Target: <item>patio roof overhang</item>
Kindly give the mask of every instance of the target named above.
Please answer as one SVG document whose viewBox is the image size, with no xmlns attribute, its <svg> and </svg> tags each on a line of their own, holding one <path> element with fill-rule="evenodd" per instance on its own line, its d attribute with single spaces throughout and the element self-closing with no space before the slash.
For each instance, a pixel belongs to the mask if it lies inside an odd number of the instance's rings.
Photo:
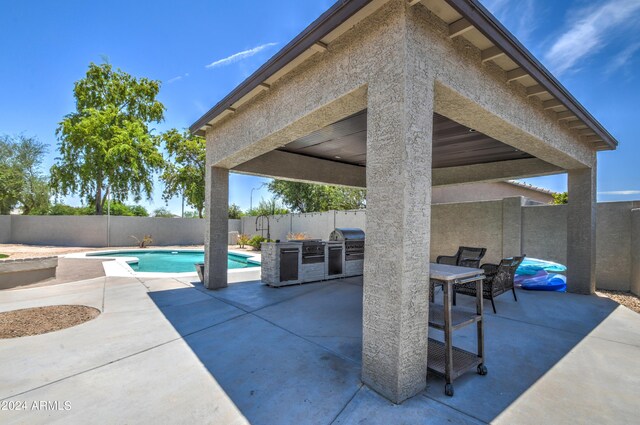
<svg viewBox="0 0 640 425">
<path fill-rule="evenodd" d="M 493 62 L 507 72 L 507 81 L 523 85 L 528 95 L 537 97 L 543 102 L 544 108 L 555 112 L 557 120 L 562 122 L 578 134 L 581 140 L 591 145 L 594 150 L 615 150 L 619 143 L 532 54 L 477 0 L 406 0 L 411 6 L 421 3 L 449 25 L 450 38 L 463 37 L 482 51 L 482 62 Z M 262 66 L 189 127 L 191 132 L 202 133 L 226 116 L 234 113 L 236 109 L 270 87 L 272 83 L 279 79 L 316 53 L 326 50 L 327 45 L 357 23 L 381 7 L 388 0 L 348 0 L 337 2 Z"/>
<path fill-rule="evenodd" d="M 595 292 L 595 215 L 597 150 L 615 149 L 615 141 L 539 64 L 523 53 L 508 32 L 501 30 L 475 0 L 424 0 L 417 2 L 402 0 L 340 1 L 195 124 L 191 131 L 204 131 L 207 139 L 205 258 L 204 283 L 209 290 L 227 287 L 229 171 L 306 181 L 367 187 L 367 234 L 364 264 L 363 335 L 363 382 L 398 403 L 424 389 L 426 371 L 428 299 L 431 228 L 431 186 L 495 180 L 567 172 L 569 202 L 567 206 L 567 290 L 587 294 Z M 504 257 L 522 254 L 522 245 L 510 240 L 508 249 L 495 254 Z M 340 143 L 331 144 L 340 127 L 346 127 Z M 470 243 L 467 233 L 460 235 L 460 245 Z M 507 209 L 501 219 L 511 220 Z M 487 26 L 482 31 L 471 22 Z M 469 15 L 464 17 L 453 5 Z"/>
</svg>

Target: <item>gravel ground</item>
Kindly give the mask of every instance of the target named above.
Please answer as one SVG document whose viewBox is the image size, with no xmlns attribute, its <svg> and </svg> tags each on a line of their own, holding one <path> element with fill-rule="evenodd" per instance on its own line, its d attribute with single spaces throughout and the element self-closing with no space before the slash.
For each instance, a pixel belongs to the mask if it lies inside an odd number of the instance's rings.
<svg viewBox="0 0 640 425">
<path fill-rule="evenodd" d="M 632 310 L 640 314 L 640 297 L 637 296 L 629 292 L 617 291 L 603 290 L 599 290 L 595 293 L 600 296 L 607 297 Z"/>
<path fill-rule="evenodd" d="M 72 327 L 93 319 L 99 315 L 100 311 L 94 308 L 80 305 L 59 305 L 24 309 L 5 312 L 0 313 L 0 339 L 13 338 L 33 335 L 37 335 Z"/>
</svg>

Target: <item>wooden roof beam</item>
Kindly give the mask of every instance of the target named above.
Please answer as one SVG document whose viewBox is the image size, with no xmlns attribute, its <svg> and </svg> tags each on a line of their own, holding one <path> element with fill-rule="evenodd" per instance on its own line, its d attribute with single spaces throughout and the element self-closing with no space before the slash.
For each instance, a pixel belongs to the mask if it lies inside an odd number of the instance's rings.
<svg viewBox="0 0 640 425">
<path fill-rule="evenodd" d="M 563 106 L 562 102 L 561 102 L 557 99 L 552 99 L 543 102 L 543 107 L 545 110 L 550 109 L 561 106 Z"/>
<path fill-rule="evenodd" d="M 507 82 L 510 82 L 518 80 L 525 77 L 529 75 L 523 68 L 517 68 L 506 72 L 507 78 Z"/>
<path fill-rule="evenodd" d="M 473 29 L 473 25 L 468 21 L 464 17 L 450 24 L 449 25 L 449 37 L 452 38 L 459 36 L 472 29 Z"/>
<path fill-rule="evenodd" d="M 586 129 L 580 129 L 577 131 L 578 135 L 583 136 L 588 136 L 595 135 L 595 134 L 593 130 L 589 128 L 584 128 Z"/>
<path fill-rule="evenodd" d="M 309 48 L 312 50 L 312 51 L 320 53 L 326 51 L 328 46 L 324 43 L 320 41 L 319 41 L 315 43 Z"/>
<path fill-rule="evenodd" d="M 573 112 L 569 111 L 563 111 L 556 114 L 556 119 L 559 121 L 568 120 L 577 119 L 577 118 Z"/>
<path fill-rule="evenodd" d="M 548 92 L 548 90 L 544 87 L 538 84 L 537 85 L 531 86 L 526 89 L 528 97 L 535 96 Z"/>
<path fill-rule="evenodd" d="M 505 54 L 501 49 L 496 46 L 492 46 L 492 47 L 486 49 L 481 52 L 481 59 L 483 63 L 497 58 L 505 55 Z"/>
<path fill-rule="evenodd" d="M 408 5 L 411 7 L 411 6 L 415 6 L 417 4 L 421 2 L 421 0 L 407 0 Z"/>
<path fill-rule="evenodd" d="M 573 129 L 587 127 L 587 125 L 583 122 L 580 120 L 576 120 L 568 123 L 567 127 L 571 129 Z"/>
<path fill-rule="evenodd" d="M 581 139 L 582 140 L 586 142 L 594 143 L 603 142 L 602 138 L 600 136 L 594 135 L 592 136 L 582 136 Z"/>
</svg>

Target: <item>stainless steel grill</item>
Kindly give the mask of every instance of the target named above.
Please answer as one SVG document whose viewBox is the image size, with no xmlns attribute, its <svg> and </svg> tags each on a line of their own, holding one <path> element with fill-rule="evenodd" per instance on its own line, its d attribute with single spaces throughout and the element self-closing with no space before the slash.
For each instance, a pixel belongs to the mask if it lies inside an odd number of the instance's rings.
<svg viewBox="0 0 640 425">
<path fill-rule="evenodd" d="M 335 228 L 333 232 L 330 234 L 329 241 L 337 241 L 358 240 L 365 241 L 365 234 L 363 230 L 359 228 Z"/>
<path fill-rule="evenodd" d="M 302 263 L 305 264 L 321 263 L 325 261 L 325 242 L 320 241 L 316 240 L 303 240 L 302 243 Z"/>
<path fill-rule="evenodd" d="M 365 234 L 363 230 L 358 228 L 336 228 L 330 235 L 330 241 L 344 241 L 345 245 L 345 261 L 361 260 L 364 259 L 364 254 Z"/>
</svg>

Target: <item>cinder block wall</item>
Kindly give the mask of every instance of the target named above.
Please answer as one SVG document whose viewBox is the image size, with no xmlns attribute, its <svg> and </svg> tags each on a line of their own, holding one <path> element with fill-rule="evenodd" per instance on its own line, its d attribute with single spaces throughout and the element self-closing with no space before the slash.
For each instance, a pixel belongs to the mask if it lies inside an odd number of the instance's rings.
<svg viewBox="0 0 640 425">
<path fill-rule="evenodd" d="M 432 205 L 431 250 L 431 262 L 440 254 L 454 254 L 459 245 L 480 246 L 487 247 L 486 262 L 495 262 L 518 251 L 531 257 L 566 263 L 567 207 L 562 205 L 524 206 L 519 197 L 495 201 L 471 202 Z M 640 201 L 599 203 L 597 207 L 597 288 L 630 291 L 640 295 Z M 94 216 L 15 216 L 0 216 L 0 243 L 21 243 L 25 244 L 100 247 L 107 246 L 107 218 Z M 203 245 L 205 219 L 156 218 L 142 217 L 111 217 L 109 246 L 133 246 L 135 242 L 130 236 L 152 235 L 155 246 L 172 245 Z M 358 227 L 366 231 L 366 212 L 361 210 L 271 216 L 269 220 L 271 239 L 285 240 L 289 232 L 302 232 L 313 238 L 327 239 L 335 227 Z M 256 217 L 244 217 L 240 220 L 229 220 L 229 230 L 252 235 L 261 234 L 256 229 Z"/>
<path fill-rule="evenodd" d="M 7 244 L 11 242 L 11 216 L 4 216 L 0 215 L 0 244 Z"/>
<path fill-rule="evenodd" d="M 632 235 L 631 240 L 631 260 L 632 264 L 631 273 L 630 290 L 637 295 L 640 295 L 640 209 L 634 208 L 631 212 Z"/>
</svg>

